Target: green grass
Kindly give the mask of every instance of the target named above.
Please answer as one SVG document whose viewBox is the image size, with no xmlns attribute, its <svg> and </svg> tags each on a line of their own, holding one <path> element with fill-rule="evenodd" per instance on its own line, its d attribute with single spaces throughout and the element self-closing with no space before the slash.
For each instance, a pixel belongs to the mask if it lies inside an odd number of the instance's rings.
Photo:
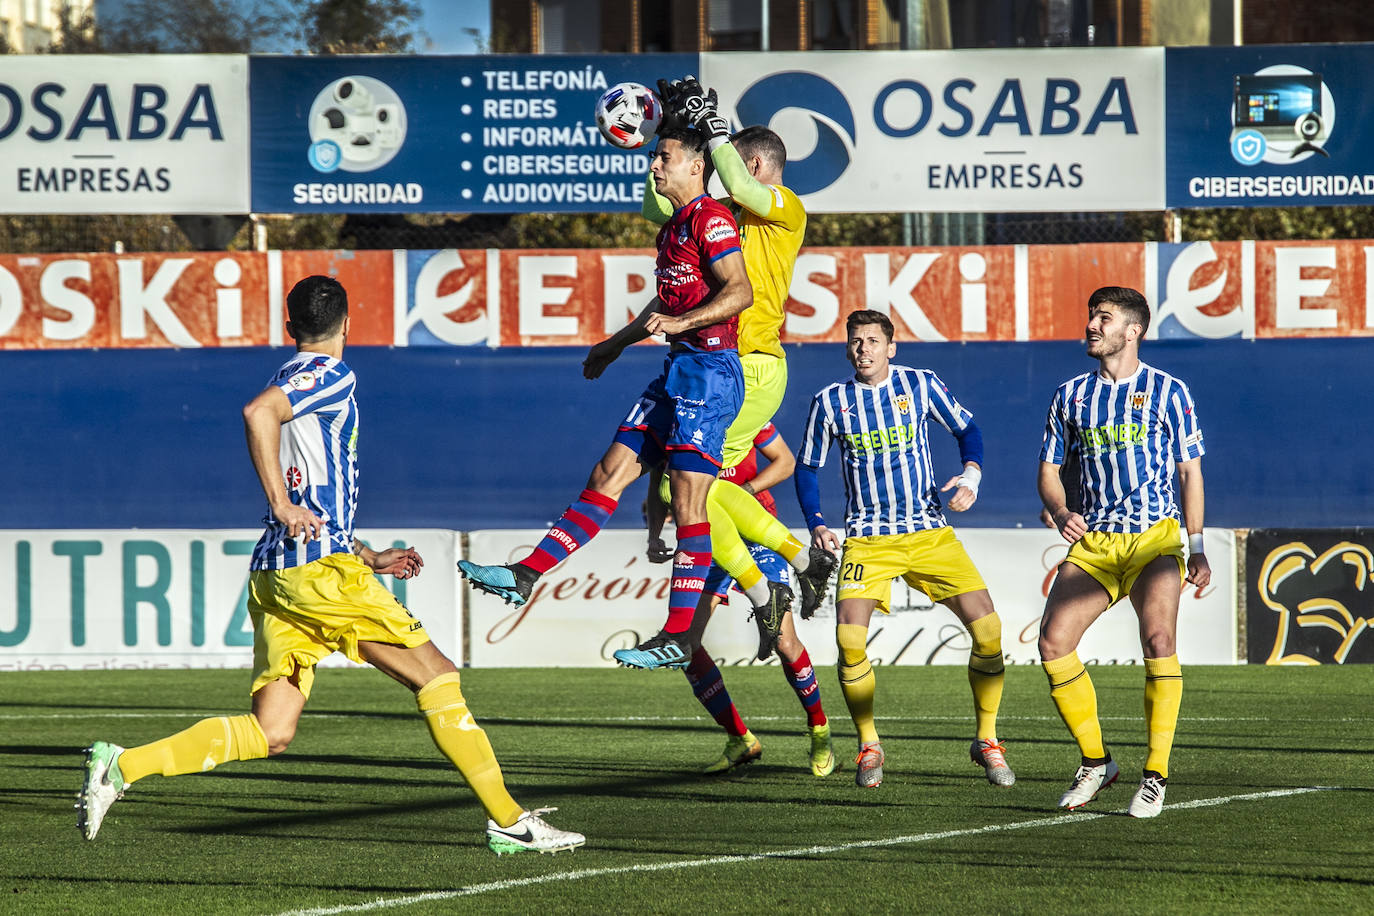
<svg viewBox="0 0 1374 916">
<path fill-rule="evenodd" d="M 703 912 L 1284 913 L 1374 911 L 1374 689 L 1369 668 L 1236 668 L 1189 668 L 1165 814 L 1152 822 L 1122 816 L 1144 759 L 1139 668 L 1094 669 L 1107 741 L 1122 766 L 1122 782 L 1075 816 L 1054 808 L 1078 760 L 1037 668 L 1010 670 L 1000 729 L 1019 780 L 1010 790 L 990 787 L 966 757 L 972 722 L 966 676 L 959 668 L 880 668 L 878 710 L 887 758 L 885 783 L 875 791 L 853 785 L 853 731 L 831 670 L 819 674 L 844 765 L 826 780 L 809 775 L 800 709 L 777 669 L 731 669 L 726 683 L 766 750 L 762 761 L 738 776 L 710 780 L 694 774 L 724 743 L 676 673 L 611 670 L 465 671 L 464 691 L 495 746 L 513 793 L 527 806 L 557 805 L 551 822 L 587 833 L 588 846 L 572 854 L 495 857 L 485 848 L 481 808 L 432 745 L 407 692 L 373 671 L 322 670 L 294 745 L 281 758 L 224 766 L 215 773 L 143 780 L 113 808 L 96 842 L 79 837 L 73 808 L 84 744 L 97 737 L 132 746 L 178 730 L 203 716 L 243 711 L 246 671 L 32 673 L 0 675 L 0 913 L 269 913 L 424 898 L 385 913 Z M 1307 786 L 1339 789 L 1184 809 L 1180 803 Z M 712 857 L 775 854 L 693 866 Z"/>
</svg>

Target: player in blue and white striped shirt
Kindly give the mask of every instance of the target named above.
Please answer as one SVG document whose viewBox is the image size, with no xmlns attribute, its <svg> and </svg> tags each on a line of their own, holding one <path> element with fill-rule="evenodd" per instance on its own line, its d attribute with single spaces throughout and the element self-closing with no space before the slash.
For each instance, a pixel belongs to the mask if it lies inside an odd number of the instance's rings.
<svg viewBox="0 0 1374 916">
<path fill-rule="evenodd" d="M 292 419 L 280 425 L 280 444 L 276 464 L 291 505 L 280 507 L 286 520 L 279 520 L 270 509 L 263 519 L 265 530 L 254 550 L 251 570 L 290 569 L 330 555 L 353 553 L 354 518 L 358 493 L 356 451 L 358 413 L 354 393 L 356 377 L 341 359 L 302 349 L 279 369 L 268 385 L 286 396 Z M 318 532 L 318 537 L 298 537 L 305 528 Z M 313 518 L 325 523 L 314 527 Z"/>
<path fill-rule="evenodd" d="M 995 732 L 1004 676 L 1000 621 L 982 578 L 944 518 L 939 492 L 955 490 L 948 507 L 961 512 L 973 506 L 981 477 L 982 439 L 970 412 L 963 408 L 932 371 L 889 365 L 896 351 L 891 320 L 880 312 L 865 309 L 847 316 L 848 354 L 855 376 L 826 387 L 814 397 L 795 473 L 797 492 L 815 547 L 836 551 L 839 539 L 826 526 L 820 507 L 818 473 L 832 444 L 840 445 L 846 492 L 846 532 L 837 595 L 837 638 L 841 687 L 859 735 L 856 782 L 867 788 L 881 784 L 884 757 L 872 716 L 875 676 L 866 653 L 868 627 L 875 608 L 888 614 L 892 580 L 898 576 L 952 610 L 972 635 L 969 676 L 975 702 L 977 736 L 969 751 L 994 785 L 1010 785 L 1015 781 Z M 931 460 L 927 424 L 932 418 L 958 439 L 963 471 L 938 488 Z"/>
<path fill-rule="evenodd" d="M 1203 436 L 1189 390 L 1182 381 L 1139 360 L 1139 347 L 1151 320 L 1149 306 L 1139 291 L 1108 286 L 1093 292 L 1088 302 L 1087 354 L 1100 362 L 1097 370 L 1071 379 L 1056 390 L 1048 414 L 1037 483 L 1043 503 L 1071 548 L 1047 599 L 1038 646 L 1055 703 L 1078 743 L 1083 761 L 1059 806 L 1081 808 L 1118 777 L 1118 767 L 1104 747 L 1092 681 L 1075 651 L 1086 629 L 1115 602 L 1128 595 L 1139 619 L 1146 677 L 1145 702 L 1149 737 L 1143 779 L 1128 812 L 1135 817 L 1154 817 L 1162 810 L 1172 744 L 1182 692 L 1182 677 L 1176 651 L 1176 626 L 1183 581 L 1204 588 L 1211 579 L 1203 548 Z M 1059 469 L 1069 456 L 1078 458 L 1082 512 L 1069 509 Z M 1185 564 L 1174 481 L 1176 471 L 1181 487 L 1182 514 L 1189 537 L 1189 555 Z"/>
<path fill-rule="evenodd" d="M 226 762 L 259 759 L 282 752 L 292 740 L 313 684 L 315 664 L 339 650 L 356 662 L 368 662 L 412 689 L 436 745 L 456 766 L 488 812 L 487 842 L 495 852 L 568 850 L 586 842 L 581 834 L 558 830 L 510 798 L 488 739 L 469 713 L 456 667 L 430 640 L 422 625 L 377 581 L 376 572 L 408 578 L 418 574 L 423 563 L 413 548 L 374 551 L 353 537 L 357 493 L 355 377 L 342 358 L 349 325 L 347 294 L 335 279 L 318 275 L 298 282 L 287 295 L 288 331 L 297 342 L 297 352 L 243 411 L 250 456 L 269 504 L 267 528 L 251 560 L 248 607 L 254 629 L 254 674 L 250 715 L 206 718 L 177 734 L 132 749 L 99 740 L 89 748 L 77 822 L 87 839 L 95 838 L 106 812 L 130 784 L 149 775 L 171 776 L 204 771 Z"/>
</svg>

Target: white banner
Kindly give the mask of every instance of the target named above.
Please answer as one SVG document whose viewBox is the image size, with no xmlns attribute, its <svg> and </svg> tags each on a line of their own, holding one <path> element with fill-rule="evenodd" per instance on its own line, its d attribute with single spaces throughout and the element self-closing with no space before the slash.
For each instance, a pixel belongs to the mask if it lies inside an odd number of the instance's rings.
<svg viewBox="0 0 1374 916">
<path fill-rule="evenodd" d="M 157 213 L 190 214 L 248 213 L 250 203 L 249 180 L 248 58 L 243 55 L 14 55 L 0 57 L 0 208 L 7 213 Z"/>
<path fill-rule="evenodd" d="M 259 529 L 200 531 L 153 530 L 121 531 L 0 531 L 0 670 L 159 668 L 251 668 L 253 636 L 246 603 L 249 559 L 260 533 Z M 462 658 L 460 596 L 456 564 L 460 556 L 456 531 L 367 529 L 357 535 L 375 548 L 414 545 L 426 562 L 420 577 L 404 581 L 388 576 L 379 577 L 425 626 L 435 644 L 457 663 Z M 349 665 L 338 653 L 324 664 Z"/>
<path fill-rule="evenodd" d="M 527 604 L 517 609 L 482 593 L 469 594 L 470 664 L 475 667 L 577 667 L 614 665 L 611 654 L 657 632 L 666 618 L 669 566 L 650 564 L 645 557 L 646 540 L 643 531 L 607 530 L 541 579 Z M 1038 664 L 1038 625 L 1053 572 L 1068 549 L 1057 533 L 1046 530 L 1002 530 L 969 528 L 958 533 L 984 578 L 1003 623 L 1003 648 L 1009 664 Z M 870 629 L 869 656 L 875 664 L 967 664 L 969 643 L 965 629 L 949 611 L 899 581 L 894 583 L 891 615 L 875 614 Z M 1226 529 L 1206 529 L 1213 584 L 1200 595 L 1188 590 L 1179 616 L 1178 651 L 1184 664 L 1236 664 L 1236 565 L 1234 533 Z M 1092 625 L 1077 651 L 1085 663 L 1137 664 L 1141 656 L 1136 618 L 1127 601 L 1119 603 Z M 716 613 L 703 642 L 714 657 L 730 664 L 753 664 L 758 635 L 746 600 L 737 594 Z M 502 564 L 522 558 L 543 535 L 543 531 L 477 531 L 469 535 L 469 555 L 477 563 Z M 810 620 L 796 620 L 798 634 L 816 665 L 836 663 L 834 604 L 828 604 Z"/>
<path fill-rule="evenodd" d="M 764 123 L 779 133 L 789 149 L 784 182 L 798 192 L 811 212 L 908 211 L 941 212 L 1139 210 L 1164 209 L 1164 48 L 1116 48 L 1105 54 L 1101 49 L 1041 49 L 905 52 L 703 53 L 703 83 L 718 90 L 722 111 L 739 127 Z"/>
</svg>

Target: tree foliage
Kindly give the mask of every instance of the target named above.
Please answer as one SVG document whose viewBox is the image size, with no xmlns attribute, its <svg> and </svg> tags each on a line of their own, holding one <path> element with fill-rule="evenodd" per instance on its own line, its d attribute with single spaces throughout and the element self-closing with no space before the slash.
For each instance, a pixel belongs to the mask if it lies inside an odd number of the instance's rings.
<svg viewBox="0 0 1374 916">
<path fill-rule="evenodd" d="M 289 43 L 299 32 L 299 11 L 280 0 L 197 0 L 187 3 L 168 3 L 163 0 L 127 0 L 111 12 L 91 24 L 93 49 L 111 53 L 242 53 L 281 48 L 284 39 Z M 69 33 L 64 30 L 58 40 L 65 43 Z"/>
<path fill-rule="evenodd" d="M 414 31 L 421 14 L 420 6 L 410 0 L 314 0 L 306 4 L 302 14 L 304 43 L 307 50 L 316 54 L 407 53 L 414 49 Z"/>
<path fill-rule="evenodd" d="M 402 53 L 413 51 L 421 10 L 415 0 L 197 0 L 185 3 L 168 3 L 163 0 L 128 0 L 102 13 L 98 20 L 90 9 L 80 12 L 65 1 L 55 8 L 57 20 L 51 53 L 222 53 L 305 52 L 317 54 Z"/>
</svg>

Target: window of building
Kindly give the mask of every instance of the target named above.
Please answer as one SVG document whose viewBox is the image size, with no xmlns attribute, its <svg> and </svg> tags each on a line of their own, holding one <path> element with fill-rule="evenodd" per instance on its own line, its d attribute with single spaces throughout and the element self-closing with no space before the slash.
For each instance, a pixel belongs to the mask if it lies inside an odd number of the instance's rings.
<svg viewBox="0 0 1374 916">
<path fill-rule="evenodd" d="M 730 0 L 710 0 L 708 11 L 708 27 L 711 50 L 758 50 L 761 45 L 762 17 L 760 0 L 743 0 L 737 3 Z"/>
<path fill-rule="evenodd" d="M 586 53 L 599 51 L 601 42 L 601 0 L 543 0 L 540 13 L 540 50 L 544 53 Z"/>
<path fill-rule="evenodd" d="M 842 50 L 859 48 L 856 37 L 854 0 L 813 0 L 811 10 L 811 47 L 817 50 Z"/>
</svg>

